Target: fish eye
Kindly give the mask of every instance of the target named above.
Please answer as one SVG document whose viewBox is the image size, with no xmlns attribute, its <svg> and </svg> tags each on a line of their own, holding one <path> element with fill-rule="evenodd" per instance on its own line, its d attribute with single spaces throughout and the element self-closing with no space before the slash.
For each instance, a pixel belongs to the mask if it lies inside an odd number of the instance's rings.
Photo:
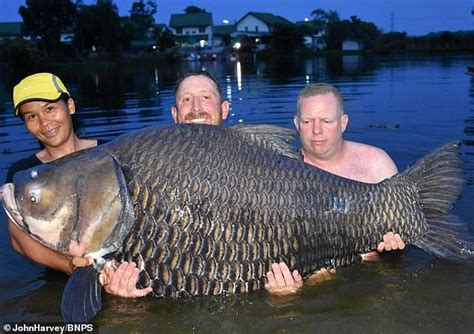
<svg viewBox="0 0 474 334">
<path fill-rule="evenodd" d="M 38 198 L 34 195 L 32 195 L 30 196 L 30 200 L 33 204 L 34 203 L 38 202 Z"/>
<path fill-rule="evenodd" d="M 36 170 L 32 170 L 30 174 L 31 178 L 33 178 L 33 179 L 38 177 L 38 171 Z"/>
</svg>

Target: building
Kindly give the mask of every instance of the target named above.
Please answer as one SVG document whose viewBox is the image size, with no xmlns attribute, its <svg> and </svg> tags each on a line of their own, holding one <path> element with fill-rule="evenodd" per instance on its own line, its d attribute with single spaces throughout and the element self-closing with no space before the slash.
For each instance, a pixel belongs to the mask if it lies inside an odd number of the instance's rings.
<svg viewBox="0 0 474 334">
<path fill-rule="evenodd" d="M 249 12 L 235 23 L 236 29 L 232 36 L 235 40 L 241 42 L 241 45 L 254 46 L 258 49 L 262 49 L 263 47 L 271 42 L 272 33 L 275 27 L 280 24 L 287 25 L 295 25 L 291 22 L 283 17 L 269 13 L 253 12 Z"/>
<path fill-rule="evenodd" d="M 240 20 L 236 22 L 236 32 L 245 32 L 250 34 L 261 35 L 267 34 L 272 32 L 274 28 L 277 24 L 286 24 L 293 25 L 293 23 L 283 17 L 274 15 L 270 13 L 248 12 Z"/>
<path fill-rule="evenodd" d="M 213 28 L 213 40 L 214 38 L 213 45 L 216 46 L 226 46 L 232 43 L 232 36 L 236 31 L 236 26 L 232 24 L 227 24 L 225 25 L 215 25 Z"/>
<path fill-rule="evenodd" d="M 0 22 L 0 41 L 3 42 L 7 40 L 16 39 L 21 39 L 23 38 L 22 29 L 22 22 Z"/>
<path fill-rule="evenodd" d="M 165 24 L 155 24 L 153 27 L 149 28 L 145 35 L 142 39 L 132 39 L 130 42 L 130 48 L 133 53 L 139 52 L 157 50 L 159 46 L 158 43 L 158 38 L 163 31 L 167 29 Z"/>
<path fill-rule="evenodd" d="M 358 41 L 352 40 L 344 40 L 342 43 L 342 51 L 358 51 L 362 49 L 362 47 Z"/>
<path fill-rule="evenodd" d="M 176 38 L 178 44 L 182 46 L 197 46 L 204 47 L 213 45 L 213 22 L 212 13 L 203 12 L 199 13 L 172 14 L 170 18 L 169 28 Z"/>
<path fill-rule="evenodd" d="M 324 28 L 318 27 L 314 21 L 298 21 L 295 23 L 303 33 L 304 42 L 306 46 L 312 49 L 322 50 L 322 49 L 326 48 L 325 38 L 324 33 L 325 35 Z"/>
</svg>

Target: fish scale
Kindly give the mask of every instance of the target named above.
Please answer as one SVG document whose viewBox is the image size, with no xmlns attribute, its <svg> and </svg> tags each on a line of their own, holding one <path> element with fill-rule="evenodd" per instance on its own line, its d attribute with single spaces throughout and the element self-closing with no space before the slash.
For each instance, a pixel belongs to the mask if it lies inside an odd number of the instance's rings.
<svg viewBox="0 0 474 334">
<path fill-rule="evenodd" d="M 305 277 L 322 267 L 336 267 L 360 260 L 360 254 L 376 248 L 387 232 L 392 231 L 400 234 L 403 240 L 442 258 L 466 259 L 474 256 L 474 243 L 465 226 L 449 213 L 463 189 L 465 180 L 458 142 L 447 143 L 419 160 L 405 171 L 377 184 L 367 184 L 343 178 L 303 163 L 299 154 L 287 143 L 292 139 L 293 131 L 269 125 L 244 125 L 228 128 L 213 126 L 184 125 L 165 127 L 151 127 L 121 136 L 104 145 L 72 154 L 55 161 L 15 175 L 13 183 L 2 186 L 3 205 L 9 217 L 21 229 L 43 244 L 67 255 L 90 256 L 97 261 L 94 266 L 76 269 L 66 285 L 61 308 L 65 321 L 85 322 L 95 315 L 101 306 L 98 271 L 109 261 L 135 261 L 140 271 L 139 287 L 152 286 L 153 295 L 159 297 L 179 297 L 246 292 L 262 288 L 265 275 L 272 263 L 284 261 L 291 270 L 296 269 Z"/>
<path fill-rule="evenodd" d="M 138 223 L 124 241 L 119 259 L 141 262 L 141 257 L 148 258 L 153 254 L 163 260 L 163 266 L 141 265 L 140 286 L 152 285 L 156 296 L 175 297 L 182 293 L 187 295 L 216 294 L 256 289 L 262 287 L 264 275 L 274 261 L 284 261 L 306 276 L 321 267 L 353 263 L 360 254 L 376 247 L 386 230 L 401 227 L 396 222 L 401 222 L 403 239 L 409 242 L 424 232 L 424 218 L 419 208 L 409 215 L 402 209 L 385 204 L 392 198 L 407 201 L 416 201 L 416 192 L 404 183 L 389 182 L 384 186 L 373 186 L 337 177 L 308 166 L 297 160 L 275 155 L 271 148 L 263 148 L 239 133 L 216 127 L 203 127 L 183 126 L 135 135 L 134 142 L 141 142 L 139 150 L 123 150 L 123 143 L 115 141 L 107 147 L 121 165 L 131 166 L 126 174 Z M 167 238 L 159 237 L 156 244 L 139 242 L 150 237 L 147 230 L 168 230 Z M 255 270 L 240 270 L 243 264 Z M 375 223 L 369 221 L 374 215 L 379 217 Z M 371 222 L 366 229 L 360 226 Z M 124 136 L 124 143 L 131 140 Z M 152 170 L 148 166 L 160 166 Z"/>
</svg>

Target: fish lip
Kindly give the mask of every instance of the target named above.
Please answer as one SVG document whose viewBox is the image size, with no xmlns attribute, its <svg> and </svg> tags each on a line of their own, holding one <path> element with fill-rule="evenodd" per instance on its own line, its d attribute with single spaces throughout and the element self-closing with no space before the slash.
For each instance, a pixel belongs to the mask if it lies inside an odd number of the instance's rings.
<svg viewBox="0 0 474 334">
<path fill-rule="evenodd" d="M 1 188 L 1 199 L 4 210 L 10 221 L 12 221 L 18 227 L 23 230 L 25 225 L 23 218 L 20 213 L 18 206 L 14 197 L 14 183 L 5 183 Z"/>
</svg>

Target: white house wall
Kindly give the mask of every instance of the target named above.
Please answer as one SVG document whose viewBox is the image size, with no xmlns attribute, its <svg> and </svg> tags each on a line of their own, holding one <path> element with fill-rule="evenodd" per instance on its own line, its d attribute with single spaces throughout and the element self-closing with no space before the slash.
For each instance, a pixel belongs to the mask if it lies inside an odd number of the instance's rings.
<svg viewBox="0 0 474 334">
<path fill-rule="evenodd" d="M 342 50 L 345 51 L 356 51 L 360 49 L 359 43 L 357 41 L 347 40 L 342 42 Z"/>
<path fill-rule="evenodd" d="M 253 16 L 249 15 L 237 24 L 237 28 L 236 26 L 237 31 L 239 31 L 246 32 L 244 31 L 253 32 L 269 32 L 269 26 L 257 18 Z"/>
<path fill-rule="evenodd" d="M 207 41 L 209 45 L 212 45 L 212 41 L 213 37 L 212 30 L 210 26 L 207 26 L 204 30 L 204 32 L 200 32 L 200 27 L 183 27 L 181 33 L 177 32 L 176 28 L 172 27 L 170 27 L 171 32 L 176 36 L 200 35 L 207 34 L 208 36 L 208 41 Z"/>
</svg>

